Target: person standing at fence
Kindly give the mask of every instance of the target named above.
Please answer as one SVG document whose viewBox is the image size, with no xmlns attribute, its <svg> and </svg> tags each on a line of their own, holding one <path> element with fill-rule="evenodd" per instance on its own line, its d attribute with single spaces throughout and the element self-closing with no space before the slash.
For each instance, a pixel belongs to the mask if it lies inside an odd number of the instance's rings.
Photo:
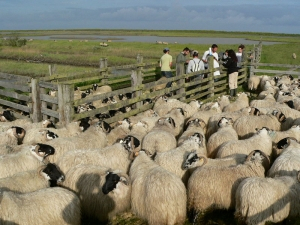
<svg viewBox="0 0 300 225">
<path fill-rule="evenodd" d="M 203 61 L 198 58 L 198 52 L 195 51 L 193 54 L 193 59 L 189 61 L 186 72 L 188 75 L 188 73 L 192 73 L 200 70 L 204 70 L 204 65 Z M 196 81 L 197 79 L 201 79 L 203 78 L 203 74 L 197 74 L 195 77 Z"/>
<path fill-rule="evenodd" d="M 188 54 L 189 56 L 190 50 L 188 47 L 185 47 L 182 52 L 177 55 L 176 60 L 176 75 L 180 75 L 184 73 L 185 69 L 184 70 L 185 66 L 185 65 L 189 63 L 189 59 L 187 57 Z"/>
<path fill-rule="evenodd" d="M 205 69 L 208 69 L 208 58 L 209 56 L 213 56 L 214 62 L 213 61 L 214 68 L 218 68 L 219 67 L 218 56 L 217 49 L 218 51 L 218 46 L 217 44 L 213 44 L 209 50 L 205 51 L 202 57 L 202 62 L 203 60 Z M 214 74 L 214 76 L 216 76 L 220 75 L 220 72 L 219 71 L 215 71 Z"/>
<path fill-rule="evenodd" d="M 242 66 L 241 65 L 243 61 L 244 63 L 246 56 L 244 52 L 244 50 L 245 46 L 242 44 L 238 46 L 238 52 L 236 52 L 236 56 L 238 60 L 237 65 L 237 66 L 240 70 Z"/>
<path fill-rule="evenodd" d="M 167 78 L 171 78 L 173 76 L 171 71 L 172 61 L 172 56 L 169 54 L 170 50 L 169 48 L 165 48 L 163 51 L 164 54 L 160 59 L 161 74 Z M 171 87 L 172 82 L 168 82 L 166 86 L 167 88 Z"/>
<path fill-rule="evenodd" d="M 234 51 L 235 50 L 230 49 L 229 51 L 228 49 L 228 56 L 225 62 L 223 62 L 223 66 L 228 69 L 227 70 L 228 78 L 229 82 L 230 96 L 232 97 L 236 96 L 237 88 L 238 73 L 238 69 L 237 65 L 238 59 Z"/>
</svg>

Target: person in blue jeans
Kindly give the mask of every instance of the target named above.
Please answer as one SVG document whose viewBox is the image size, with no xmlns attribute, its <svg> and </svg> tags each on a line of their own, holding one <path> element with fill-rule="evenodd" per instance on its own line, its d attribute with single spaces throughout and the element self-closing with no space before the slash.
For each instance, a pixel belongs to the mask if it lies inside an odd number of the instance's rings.
<svg viewBox="0 0 300 225">
<path fill-rule="evenodd" d="M 161 74 L 167 78 L 171 78 L 173 75 L 171 71 L 172 61 L 172 56 L 169 54 L 170 50 L 169 48 L 166 48 L 163 50 L 164 54 L 161 58 L 160 60 Z M 172 83 L 173 82 L 168 82 L 166 86 L 166 88 L 167 88 L 171 87 Z"/>
</svg>

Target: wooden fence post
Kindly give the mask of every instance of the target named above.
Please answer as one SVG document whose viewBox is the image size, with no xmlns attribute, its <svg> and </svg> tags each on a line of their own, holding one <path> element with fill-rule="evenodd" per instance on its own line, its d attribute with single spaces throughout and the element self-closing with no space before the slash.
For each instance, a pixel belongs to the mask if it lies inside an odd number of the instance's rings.
<svg viewBox="0 0 300 225">
<path fill-rule="evenodd" d="M 107 68 L 108 63 L 107 62 L 107 58 L 101 58 L 100 61 L 100 74 L 101 76 L 104 75 L 104 77 L 101 81 L 102 86 L 103 85 L 106 85 L 108 83 Z"/>
<path fill-rule="evenodd" d="M 49 70 L 49 75 L 52 76 L 56 71 L 56 65 L 55 64 L 51 64 L 48 66 Z"/>
<path fill-rule="evenodd" d="M 74 114 L 74 85 L 66 84 L 58 84 L 58 106 L 59 116 L 59 120 L 61 123 L 64 126 L 71 122 L 72 122 Z"/>
<path fill-rule="evenodd" d="M 255 59 L 255 52 L 251 51 L 252 58 L 251 59 L 250 73 L 250 77 L 254 75 L 254 70 L 255 68 L 253 64 L 254 64 L 256 60 Z"/>
<path fill-rule="evenodd" d="M 40 95 L 39 80 L 37 79 L 31 79 L 31 89 L 32 107 L 31 118 L 34 123 L 40 122 L 42 119 L 41 106 Z"/>
<path fill-rule="evenodd" d="M 138 66 L 136 70 L 132 70 L 131 79 L 131 86 L 134 87 L 141 85 L 143 81 L 142 72 L 143 67 L 141 65 L 139 66 Z M 143 56 L 139 54 L 137 56 L 137 62 L 138 64 L 142 64 L 143 62 Z M 141 89 L 138 91 L 134 92 L 134 97 L 141 96 L 143 94 Z M 138 108 L 142 106 L 142 102 L 138 102 L 132 107 L 137 108 Z"/>
<path fill-rule="evenodd" d="M 212 86 L 211 87 L 207 89 L 212 93 L 208 94 L 208 98 L 210 98 L 214 96 L 214 70 L 213 72 L 214 68 L 214 60 L 213 56 L 209 56 L 208 59 L 208 71 L 209 69 L 208 78 L 208 84 Z"/>
</svg>

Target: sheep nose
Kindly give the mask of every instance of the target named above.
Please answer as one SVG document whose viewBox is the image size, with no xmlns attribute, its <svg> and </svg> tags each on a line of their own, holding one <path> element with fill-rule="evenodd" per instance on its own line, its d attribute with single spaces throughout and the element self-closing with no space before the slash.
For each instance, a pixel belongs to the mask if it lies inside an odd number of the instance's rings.
<svg viewBox="0 0 300 225">
<path fill-rule="evenodd" d="M 65 176 L 63 174 L 58 180 L 58 182 L 63 182 L 65 180 Z"/>
</svg>

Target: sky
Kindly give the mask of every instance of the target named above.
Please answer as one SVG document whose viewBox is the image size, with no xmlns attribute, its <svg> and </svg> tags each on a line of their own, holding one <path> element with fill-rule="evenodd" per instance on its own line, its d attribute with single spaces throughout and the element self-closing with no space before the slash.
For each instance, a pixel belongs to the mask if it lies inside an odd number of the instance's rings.
<svg viewBox="0 0 300 225">
<path fill-rule="evenodd" d="M 197 1 L 191 0 L 112 0 L 72 0 L 0 0 L 0 30 L 38 30 L 61 29 L 135 29 L 158 30 L 203 30 L 264 32 L 277 33 L 300 34 L 300 0 L 228 0 L 224 1 L 220 0 Z"/>
</svg>

